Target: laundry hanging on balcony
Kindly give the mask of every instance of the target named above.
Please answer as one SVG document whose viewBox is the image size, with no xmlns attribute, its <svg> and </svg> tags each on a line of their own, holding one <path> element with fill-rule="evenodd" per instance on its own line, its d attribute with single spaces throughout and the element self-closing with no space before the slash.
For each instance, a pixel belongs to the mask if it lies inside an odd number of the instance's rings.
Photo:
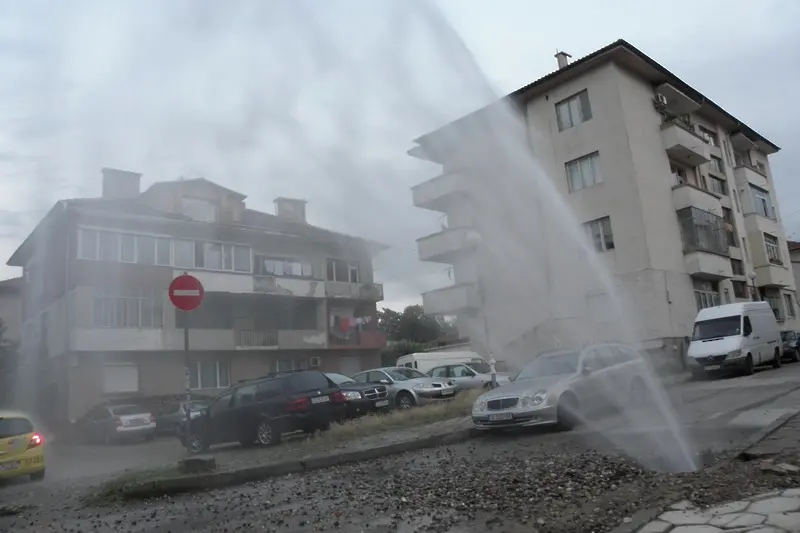
<svg viewBox="0 0 800 533">
<path fill-rule="evenodd" d="M 346 337 L 355 331 L 361 331 L 365 325 L 371 322 L 373 317 L 369 316 L 363 317 L 349 317 L 332 314 L 330 316 L 330 333 L 337 336 Z"/>
</svg>

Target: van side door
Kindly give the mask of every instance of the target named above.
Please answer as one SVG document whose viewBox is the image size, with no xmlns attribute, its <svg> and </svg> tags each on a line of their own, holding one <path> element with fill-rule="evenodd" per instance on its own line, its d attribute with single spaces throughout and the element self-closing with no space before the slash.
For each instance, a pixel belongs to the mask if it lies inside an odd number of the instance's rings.
<svg viewBox="0 0 800 533">
<path fill-rule="evenodd" d="M 751 316 L 752 315 L 743 315 L 743 328 L 742 332 L 744 336 L 743 348 L 744 356 L 749 352 L 752 356 L 755 366 L 761 364 L 760 341 L 758 332 L 754 326 L 754 322 L 758 323 L 756 318 L 755 322 Z"/>
</svg>

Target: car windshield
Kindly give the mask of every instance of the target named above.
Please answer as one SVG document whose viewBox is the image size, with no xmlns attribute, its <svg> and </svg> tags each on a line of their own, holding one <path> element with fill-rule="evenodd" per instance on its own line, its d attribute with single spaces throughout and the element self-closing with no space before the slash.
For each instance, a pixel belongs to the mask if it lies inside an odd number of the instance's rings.
<svg viewBox="0 0 800 533">
<path fill-rule="evenodd" d="M 516 377 L 515 381 L 537 378 L 573 374 L 577 372 L 580 353 L 574 352 L 560 352 L 560 353 L 544 355 L 538 357 L 533 361 L 524 367 Z"/>
<path fill-rule="evenodd" d="M 23 435 L 34 432 L 33 427 L 31 422 L 25 418 L 15 417 L 9 417 L 5 418 L 0 418 L 0 438 L 9 438 Z"/>
<path fill-rule="evenodd" d="M 470 362 L 466 365 L 472 368 L 476 372 L 480 374 L 487 374 L 491 373 L 491 369 L 489 365 L 485 361 L 479 360 L 474 360 Z"/>
<path fill-rule="evenodd" d="M 422 378 L 429 377 L 421 372 L 417 370 L 408 368 L 395 368 L 386 370 L 386 372 L 390 377 L 396 381 L 403 381 L 411 379 Z"/>
<path fill-rule="evenodd" d="M 336 373 L 327 373 L 326 376 L 337 385 L 341 385 L 345 384 L 356 383 L 353 379 L 345 375 L 340 374 Z"/>
<path fill-rule="evenodd" d="M 781 334 L 781 339 L 784 341 L 790 340 L 793 335 L 793 332 L 791 331 L 782 331 Z"/>
<path fill-rule="evenodd" d="M 112 414 L 116 416 L 122 416 L 138 414 L 143 414 L 147 412 L 144 408 L 136 405 L 123 405 L 121 406 L 116 406 L 111 408 Z"/>
<path fill-rule="evenodd" d="M 692 340 L 705 340 L 709 339 L 733 336 L 737 336 L 741 334 L 741 315 L 731 316 L 695 322 Z"/>
</svg>

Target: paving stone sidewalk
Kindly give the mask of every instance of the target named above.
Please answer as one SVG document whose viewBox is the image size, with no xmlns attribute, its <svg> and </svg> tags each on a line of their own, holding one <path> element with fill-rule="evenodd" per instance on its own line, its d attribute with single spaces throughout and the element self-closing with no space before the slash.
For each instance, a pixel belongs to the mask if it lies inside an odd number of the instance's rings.
<svg viewBox="0 0 800 533">
<path fill-rule="evenodd" d="M 706 509 L 698 509 L 691 502 L 685 501 L 673 505 L 654 520 L 637 530 L 637 533 L 787 533 L 800 532 L 800 487 L 781 491 L 775 491 Z"/>
</svg>

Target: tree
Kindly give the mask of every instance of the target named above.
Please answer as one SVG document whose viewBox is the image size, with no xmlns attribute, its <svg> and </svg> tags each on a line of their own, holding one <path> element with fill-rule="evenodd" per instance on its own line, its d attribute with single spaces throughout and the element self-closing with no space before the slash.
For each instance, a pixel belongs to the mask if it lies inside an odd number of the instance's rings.
<svg viewBox="0 0 800 533">
<path fill-rule="evenodd" d="M 413 305 L 405 308 L 402 313 L 386 308 L 378 312 L 378 327 L 387 334 L 387 339 L 393 342 L 407 341 L 415 343 L 428 343 L 436 341 L 443 337 L 457 338 L 457 331 L 453 325 L 445 321 L 443 317 L 426 315 L 421 305 Z"/>
</svg>

